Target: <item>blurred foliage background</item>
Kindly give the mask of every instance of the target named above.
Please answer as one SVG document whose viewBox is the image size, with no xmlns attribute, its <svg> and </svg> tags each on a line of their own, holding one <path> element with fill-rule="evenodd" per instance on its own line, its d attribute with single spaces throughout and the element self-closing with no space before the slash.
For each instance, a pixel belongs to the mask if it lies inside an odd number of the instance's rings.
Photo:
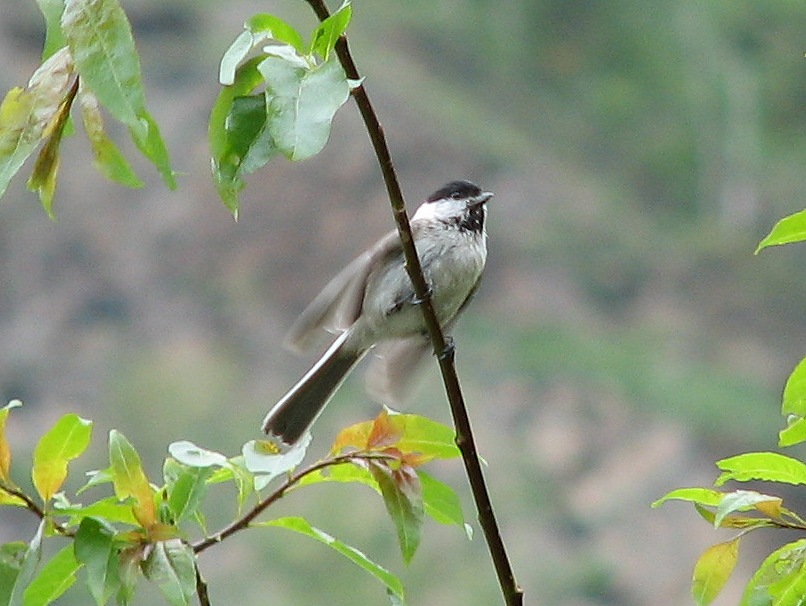
<svg viewBox="0 0 806 606">
<path fill-rule="evenodd" d="M 791 369 L 806 353 L 802 245 L 751 254 L 777 218 L 806 206 L 806 64 L 803 41 L 806 5 L 791 0 L 682 2 L 503 0 L 411 0 L 356 4 L 349 39 L 390 141 L 402 183 L 412 205 L 450 178 L 469 178 L 498 193 L 491 208 L 489 265 L 480 295 L 456 331 L 458 362 L 505 539 L 528 602 L 574 606 L 686 604 L 694 558 L 709 544 L 724 539 L 682 504 L 650 512 L 648 503 L 677 486 L 711 484 L 714 460 L 750 449 L 775 449 L 780 391 Z M 307 366 L 277 345 L 295 316 L 335 271 L 392 225 L 379 174 L 354 108 L 342 109 L 325 153 L 302 166 L 280 162 L 251 177 L 235 224 L 214 196 L 205 141 L 207 114 L 217 92 L 217 61 L 246 18 L 256 12 L 272 12 L 309 31 L 315 19 L 300 0 L 215 2 L 132 0 L 123 3 L 134 25 L 150 101 L 181 175 L 178 193 L 166 192 L 147 164 L 136 165 L 149 184 L 144 190 L 126 191 L 100 180 L 82 143 L 69 141 L 52 223 L 20 181 L 12 184 L 0 212 L 0 397 L 24 399 L 26 407 L 12 415 L 10 438 L 22 466 L 37 437 L 60 415 L 71 410 L 96 421 L 95 447 L 75 467 L 103 466 L 105 433 L 115 426 L 138 447 L 155 479 L 168 442 L 185 439 L 232 454 L 257 433 L 262 415 Z M 299 513 L 404 575 L 412 604 L 494 604 L 500 601 L 482 537 L 468 543 L 457 529 L 431 526 L 413 563 L 404 569 L 382 504 L 371 493 L 323 485 L 280 502 L 275 514 Z M 267 529 L 231 540 L 201 558 L 214 602 L 353 605 L 386 603 L 382 590 L 348 563 L 304 540 Z M 34 2 L 4 0 L 0 12 L 0 88 L 23 84 L 38 63 L 44 28 Z M 318 425 L 314 452 L 323 452 L 337 428 L 375 414 L 357 376 L 348 383 Z M 784 537 L 773 534 L 746 542 L 735 577 L 717 604 L 736 604 L 748 572 Z M 410 410 L 448 422 L 448 412 L 433 369 Z M 21 513 L 0 530 L 2 540 L 29 537 L 34 521 Z M 434 470 L 462 493 L 473 516 L 459 463 Z M 232 514 L 223 504 L 209 515 L 213 528 Z M 796 493 L 785 495 L 791 508 L 806 511 L 806 499 Z M 138 603 L 154 603 L 147 590 Z"/>
</svg>

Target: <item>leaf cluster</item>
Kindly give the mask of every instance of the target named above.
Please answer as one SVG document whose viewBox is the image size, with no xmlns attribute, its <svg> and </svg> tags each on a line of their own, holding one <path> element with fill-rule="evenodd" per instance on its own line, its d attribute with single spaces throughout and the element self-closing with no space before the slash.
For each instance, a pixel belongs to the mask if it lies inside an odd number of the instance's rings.
<svg viewBox="0 0 806 606">
<path fill-rule="evenodd" d="M 37 441 L 30 474 L 36 495 L 26 494 L 11 477 L 11 451 L 5 429 L 10 411 L 21 404 L 17 400 L 0 409 L 0 506 L 27 508 L 41 520 L 29 542 L 15 542 L 0 546 L 0 604 L 32 606 L 51 604 L 81 577 L 96 604 L 130 604 L 141 578 L 154 583 L 171 606 L 186 605 L 204 586 L 198 567 L 198 555 L 246 528 L 281 528 L 312 538 L 339 553 L 381 583 L 394 603 L 405 603 L 401 579 L 357 549 L 296 515 L 257 521 L 257 517 L 282 497 L 314 484 L 333 482 L 365 484 L 381 495 L 394 525 L 404 561 L 409 562 L 419 546 L 425 515 L 441 523 L 461 526 L 469 534 L 457 495 L 448 486 L 420 470 L 422 465 L 436 458 L 458 457 L 452 429 L 420 416 L 383 411 L 376 419 L 348 427 L 339 434 L 326 457 L 301 469 L 310 437 L 283 454 L 269 441 L 251 441 L 243 446 L 241 454 L 232 458 L 185 441 L 172 443 L 162 469 L 162 485 L 154 484 L 145 473 L 137 450 L 119 431 L 111 430 L 108 437 L 109 466 L 89 474 L 83 486 L 70 496 L 63 491 L 70 463 L 85 451 L 91 440 L 93 423 L 74 414 L 65 415 Z M 203 506 L 208 492 L 226 484 L 236 486 L 232 523 L 217 532 L 208 530 Z M 55 555 L 42 562 L 45 542 L 62 545 Z M 105 492 L 87 503 L 78 501 L 105 488 Z"/>
<path fill-rule="evenodd" d="M 28 184 L 31 190 L 38 192 L 43 207 L 50 217 L 54 217 L 53 204 L 60 162 L 62 138 L 72 132 L 71 109 L 78 104 L 85 133 L 92 148 L 95 167 L 106 177 L 127 187 L 142 187 L 142 182 L 118 148 L 106 133 L 101 107 L 126 127 L 139 151 L 156 166 L 167 186 L 173 189 L 176 185 L 168 153 L 157 124 L 147 109 L 139 62 L 128 18 L 116 0 L 39 0 L 38 4 L 45 18 L 47 32 L 42 64 L 31 77 L 26 87 L 15 87 L 8 92 L 0 105 L 0 197 L 5 192 L 11 179 L 20 171 L 24 162 L 39 149 Z"/>
<path fill-rule="evenodd" d="M 230 210 L 237 215 L 239 193 L 244 187 L 243 177 L 263 166 L 275 156 L 282 155 L 290 160 L 299 161 L 312 157 L 322 150 L 329 136 L 331 122 L 336 112 L 348 99 L 351 85 L 333 49 L 348 25 L 351 17 L 351 6 L 346 1 L 339 9 L 320 23 L 312 33 L 309 42 L 304 41 L 302 35 L 289 24 L 273 15 L 259 13 L 245 22 L 243 32 L 234 40 L 222 58 L 219 76 L 222 89 L 211 111 L 208 134 L 212 158 L 213 176 L 219 195 Z"/>
<path fill-rule="evenodd" d="M 806 520 L 794 511 L 784 507 L 782 498 L 751 490 L 739 489 L 725 492 L 717 489 L 730 481 L 739 482 L 757 481 L 774 482 L 797 486 L 806 485 L 806 462 L 775 452 L 751 452 L 720 460 L 715 464 L 722 472 L 715 481 L 714 488 L 682 488 L 671 491 L 653 504 L 655 508 L 670 500 L 679 500 L 692 503 L 699 514 L 716 528 L 738 529 L 738 533 L 733 539 L 709 547 L 699 558 L 694 568 L 692 594 L 698 606 L 710 604 L 719 594 L 730 577 L 737 562 L 741 539 L 750 532 L 763 528 L 793 529 L 806 533 Z M 783 546 L 768 556 L 747 583 L 740 606 L 794 606 L 802 604 L 806 591 L 806 539 L 799 539 Z M 783 392 L 782 413 L 787 418 L 787 426 L 779 432 L 778 446 L 787 448 L 806 441 L 806 358 L 796 366 L 788 379 Z M 806 240 L 806 211 L 801 211 L 779 221 L 757 247 L 756 253 L 768 247 Z"/>
</svg>

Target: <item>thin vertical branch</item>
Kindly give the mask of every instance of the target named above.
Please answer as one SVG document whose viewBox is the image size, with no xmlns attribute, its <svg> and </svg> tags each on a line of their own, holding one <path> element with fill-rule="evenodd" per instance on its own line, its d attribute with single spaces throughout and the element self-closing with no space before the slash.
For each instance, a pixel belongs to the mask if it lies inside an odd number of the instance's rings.
<svg viewBox="0 0 806 606">
<path fill-rule="evenodd" d="M 208 592 L 207 585 L 202 576 L 198 567 L 198 560 L 196 563 L 196 591 L 199 601 L 200 606 L 211 606 Z"/>
<path fill-rule="evenodd" d="M 381 170 L 402 244 L 407 270 L 418 299 L 423 302 L 421 307 L 434 352 L 437 356 L 456 431 L 456 443 L 461 453 L 477 510 L 478 518 L 490 551 L 505 603 L 509 606 L 521 606 L 523 599 L 523 593 L 516 580 L 503 542 L 486 485 L 477 452 L 467 411 L 455 368 L 453 347 L 446 340 L 433 308 L 429 290 L 415 247 L 403 197 L 383 129 L 366 92 L 362 84 L 353 90 L 353 96 L 368 132 Z M 346 37 L 342 36 L 335 46 L 335 50 L 348 78 L 359 82 L 361 77 L 351 55 Z M 325 20 L 330 14 L 323 0 L 307 0 L 319 19 Z"/>
</svg>

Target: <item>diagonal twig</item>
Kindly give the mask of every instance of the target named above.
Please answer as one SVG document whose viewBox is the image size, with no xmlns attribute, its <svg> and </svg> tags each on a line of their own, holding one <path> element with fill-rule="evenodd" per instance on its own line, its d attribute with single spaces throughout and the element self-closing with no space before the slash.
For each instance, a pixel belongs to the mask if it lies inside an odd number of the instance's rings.
<svg viewBox="0 0 806 606">
<path fill-rule="evenodd" d="M 483 475 L 464 400 L 455 368 L 453 347 L 447 342 L 434 310 L 429 291 L 415 247 L 403 197 L 382 127 L 362 83 L 351 91 L 368 132 L 381 170 L 402 244 L 407 270 L 422 309 L 434 352 L 437 356 L 456 431 L 456 443 L 461 453 L 477 510 L 478 518 L 490 551 L 505 603 L 509 606 L 518 606 L 522 604 L 523 593 L 516 580 L 503 542 Z M 334 48 L 348 78 L 360 82 L 360 75 L 351 55 L 346 37 L 342 35 Z M 321 21 L 331 15 L 323 0 L 306 0 Z"/>
</svg>

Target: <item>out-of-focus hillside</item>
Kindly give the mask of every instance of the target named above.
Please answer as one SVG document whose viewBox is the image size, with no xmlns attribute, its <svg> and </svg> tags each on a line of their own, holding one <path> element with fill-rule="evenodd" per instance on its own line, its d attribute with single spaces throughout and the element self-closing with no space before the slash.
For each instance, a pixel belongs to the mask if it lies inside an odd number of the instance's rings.
<svg viewBox="0 0 806 606">
<path fill-rule="evenodd" d="M 802 246 L 751 254 L 776 217 L 802 208 L 806 74 L 801 35 L 805 9 L 788 2 L 647 3 L 428 1 L 356 3 L 350 42 L 382 119 L 410 205 L 451 178 L 472 178 L 498 194 L 491 205 L 489 263 L 481 293 L 456 330 L 459 367 L 503 532 L 529 603 L 575 606 L 687 604 L 693 559 L 719 538 L 692 510 L 674 504 L 650 511 L 649 503 L 673 487 L 711 483 L 714 459 L 775 445 L 779 393 L 789 371 L 806 352 Z M 237 224 L 217 200 L 208 173 L 206 120 L 216 89 L 217 60 L 249 14 L 268 10 L 308 28 L 314 21 L 301 2 L 193 2 L 128 1 L 146 77 L 148 98 L 180 172 L 178 192 L 166 192 L 147 164 L 135 162 L 148 187 L 132 192 L 104 182 L 94 171 L 85 144 L 69 140 L 57 197 L 58 222 L 50 222 L 18 178 L 0 208 L 0 396 L 25 400 L 9 427 L 21 466 L 36 436 L 66 410 L 97 420 L 94 450 L 78 463 L 89 470 L 103 465 L 105 433 L 114 426 L 136 444 L 155 477 L 169 441 L 186 439 L 233 454 L 257 433 L 263 413 L 309 364 L 277 346 L 294 317 L 334 272 L 392 225 L 379 173 L 353 106 L 343 108 L 324 154 L 299 166 L 279 161 L 249 179 Z M 468 544 L 457 530 L 429 525 L 421 550 L 406 569 L 395 552 L 394 531 L 374 496 L 327 485 L 280 504 L 281 513 L 298 512 L 405 576 L 412 604 L 498 604 L 496 585 L 481 535 Z M 280 533 L 237 538 L 201 559 L 215 603 L 271 603 L 351 605 L 385 603 L 380 587 L 319 547 Z M 37 64 L 43 30 L 34 2 L 6 2 L 0 11 L 0 88 L 23 84 Z M 337 428 L 376 413 L 355 376 L 317 425 L 315 452 L 323 451 Z M 448 422 L 447 406 L 432 375 L 410 410 Z M 739 580 L 781 536 L 753 539 L 743 551 Z M 462 493 L 472 514 L 461 468 L 457 462 L 435 470 Z M 24 538 L 33 521 L 21 514 L 0 530 L 0 538 Z M 737 579 L 719 604 L 735 604 L 741 588 Z M 792 494 L 790 505 L 806 511 L 806 500 Z M 221 511 L 210 515 L 211 527 L 227 518 Z"/>
</svg>

